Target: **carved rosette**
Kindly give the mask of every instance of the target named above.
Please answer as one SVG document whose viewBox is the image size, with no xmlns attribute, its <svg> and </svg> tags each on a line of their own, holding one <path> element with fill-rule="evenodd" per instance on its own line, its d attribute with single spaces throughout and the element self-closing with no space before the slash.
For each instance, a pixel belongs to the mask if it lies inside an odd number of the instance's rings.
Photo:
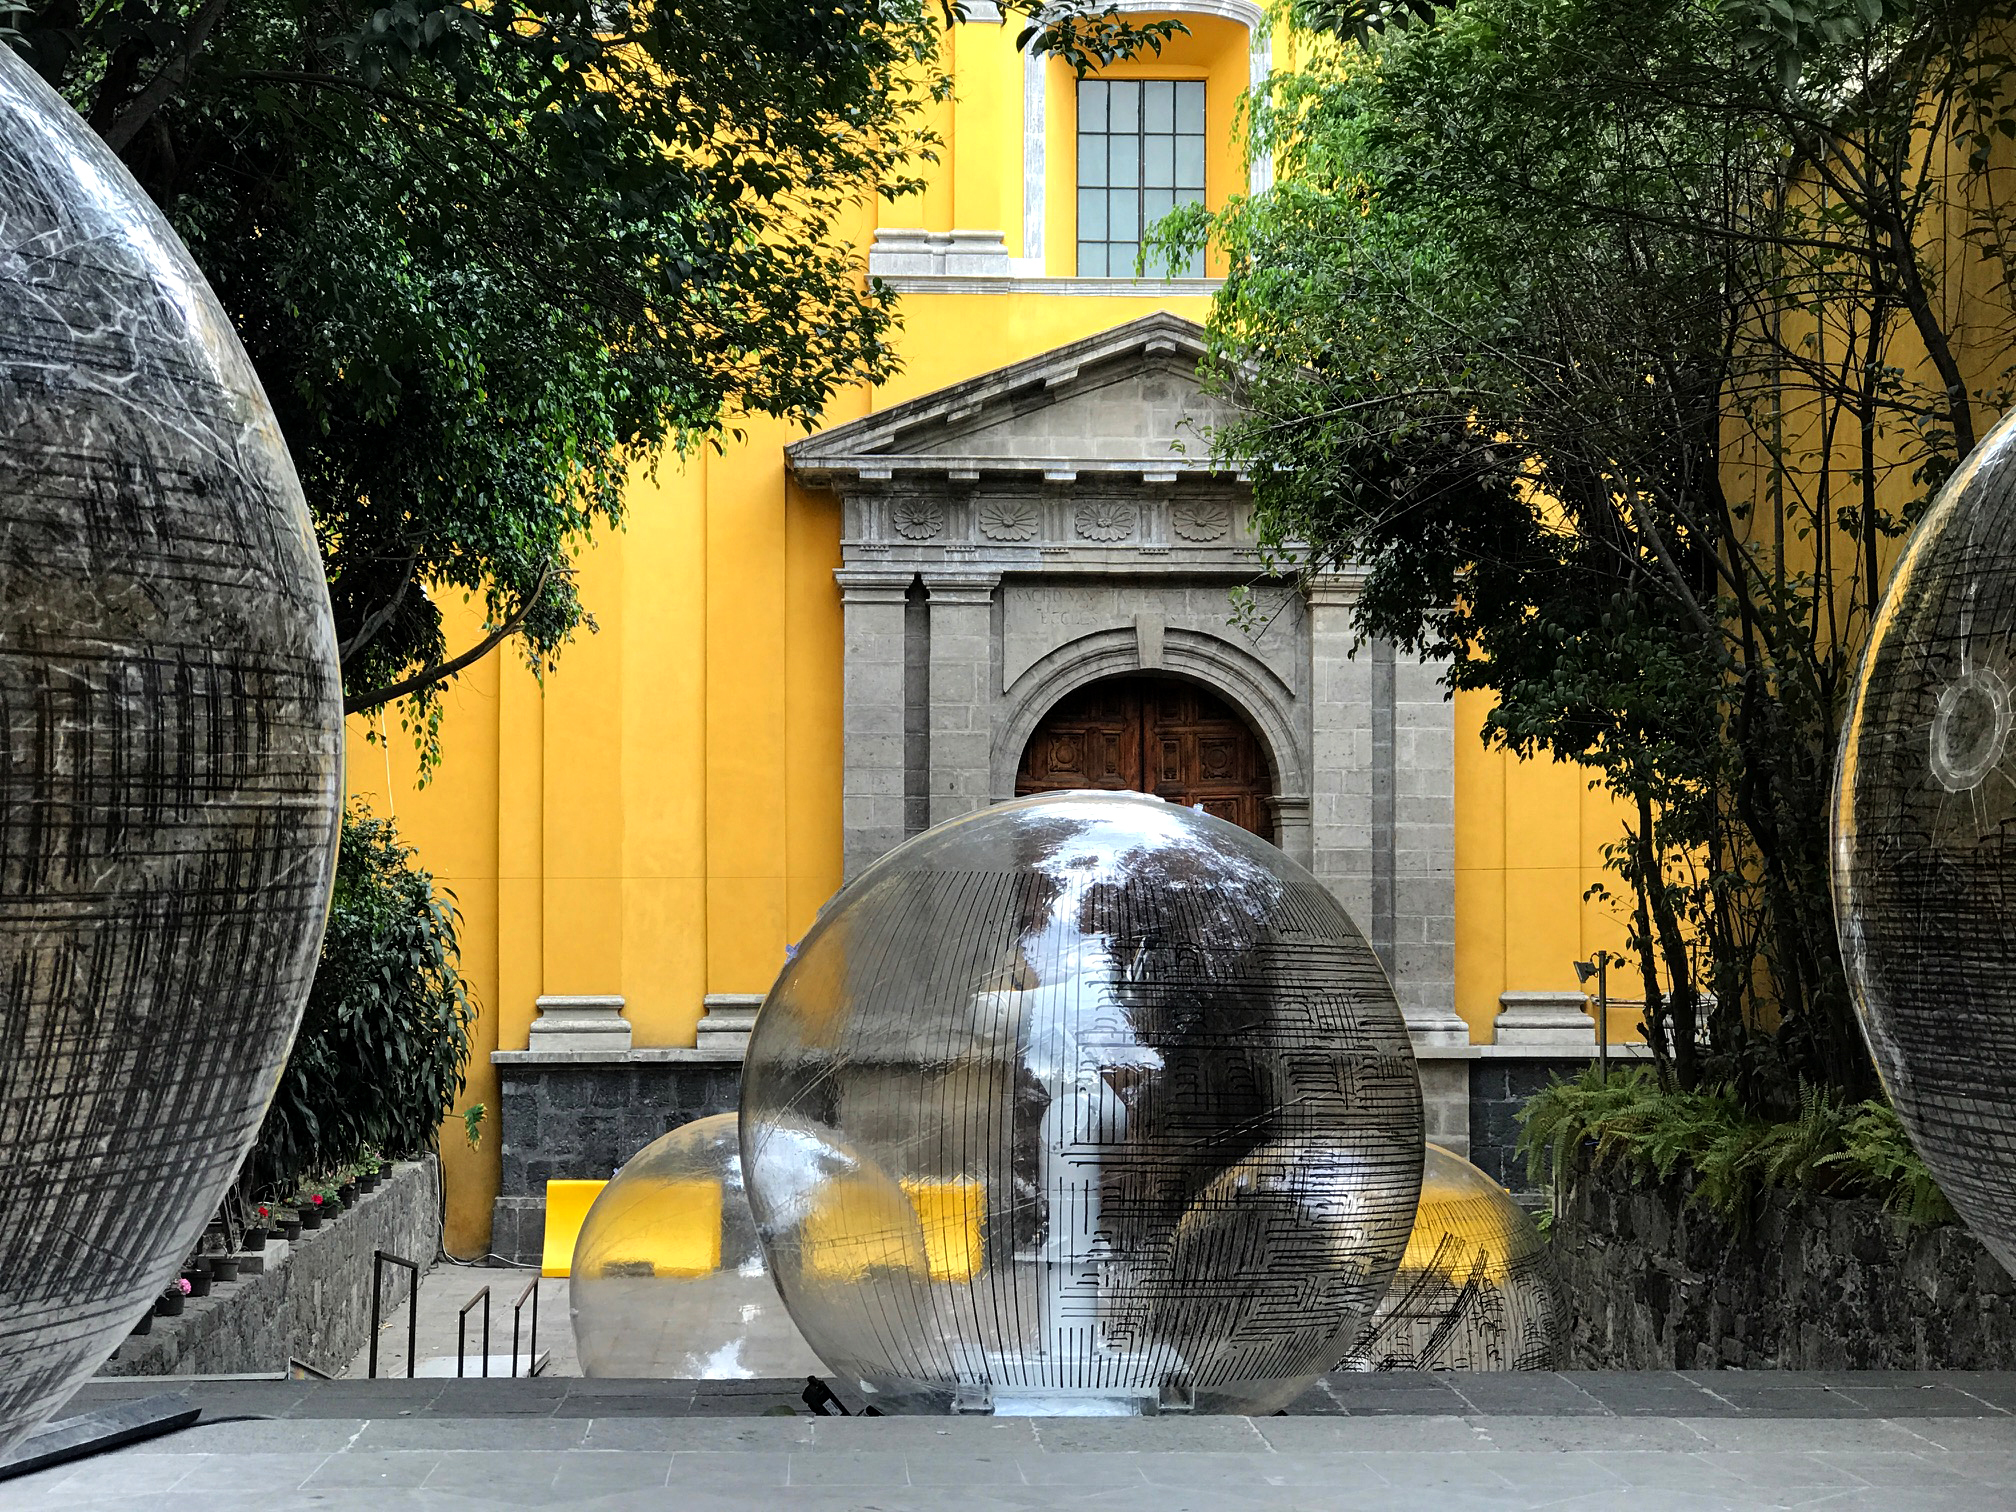
<svg viewBox="0 0 2016 1512">
<path fill-rule="evenodd" d="M 892 528 L 905 539 L 916 541 L 930 540 L 942 533 L 945 523 L 945 512 L 941 502 L 925 497 L 912 496 L 896 499 L 891 506 L 890 515 Z"/>
<path fill-rule="evenodd" d="M 1038 505 L 1031 499 L 1016 497 L 989 498 L 981 504 L 978 514 L 979 530 L 987 539 L 999 542 L 1027 541 L 1036 535 L 1039 525 Z"/>
<path fill-rule="evenodd" d="M 1102 542 L 1117 542 L 1125 539 L 1134 533 L 1137 513 L 1133 502 L 1119 499 L 1096 499 L 1079 503 L 1075 513 L 1075 528 L 1078 535 L 1087 540 Z"/>
<path fill-rule="evenodd" d="M 1202 499 L 1180 499 L 1171 504 L 1171 525 L 1176 535 L 1187 542 L 1204 543 L 1218 540 L 1226 536 L 1230 528 L 1229 512 L 1223 501 Z"/>
</svg>

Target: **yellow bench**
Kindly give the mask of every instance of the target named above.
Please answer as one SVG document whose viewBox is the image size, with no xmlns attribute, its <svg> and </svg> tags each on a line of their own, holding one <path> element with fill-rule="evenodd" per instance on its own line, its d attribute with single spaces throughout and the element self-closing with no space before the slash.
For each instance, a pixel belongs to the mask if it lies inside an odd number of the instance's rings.
<svg viewBox="0 0 2016 1512">
<path fill-rule="evenodd" d="M 588 1211 L 608 1182 L 601 1180 L 554 1180 L 547 1182 L 542 1263 L 542 1275 L 548 1277 L 569 1277 L 578 1236 Z"/>
</svg>

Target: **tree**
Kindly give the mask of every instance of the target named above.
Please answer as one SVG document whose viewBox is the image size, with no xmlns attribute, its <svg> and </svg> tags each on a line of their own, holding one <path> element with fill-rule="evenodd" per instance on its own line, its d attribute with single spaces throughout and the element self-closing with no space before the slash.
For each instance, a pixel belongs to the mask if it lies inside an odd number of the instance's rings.
<svg viewBox="0 0 2016 1512">
<path fill-rule="evenodd" d="M 14 15 L 13 43 L 119 153 L 180 232 L 229 311 L 273 401 L 308 495 L 328 568 L 350 713 L 405 697 L 404 716 L 432 755 L 442 682 L 511 635 L 539 667 L 587 617 L 573 586 L 570 554 L 591 531 L 621 522 L 625 480 L 668 446 L 684 452 L 730 433 L 738 412 L 814 422 L 838 386 L 891 373 L 892 301 L 878 285 L 863 286 L 843 221 L 859 200 L 906 191 L 935 146 L 915 107 L 947 86 L 935 63 L 943 18 L 919 0 L 542 1 L 534 6 L 449 0 L 46 0 Z M 1085 65 L 1161 43 L 1175 23 L 1123 24 L 1112 12 L 1024 7 L 1024 41 Z M 488 625 L 473 647 L 448 646 L 436 594 L 479 595 Z"/>
<path fill-rule="evenodd" d="M 352 1163 L 368 1148 L 396 1158 L 417 1156 L 432 1148 L 437 1129 L 464 1085 L 475 1006 L 459 971 L 458 920 L 451 897 L 437 892 L 430 874 L 415 867 L 413 851 L 400 844 L 391 821 L 346 811 L 329 921 L 303 1021 L 240 1182 L 252 1193 L 283 1193 L 302 1176 Z"/>
<path fill-rule="evenodd" d="M 1785 1103 L 1802 1077 L 1868 1096 L 1874 1084 L 1842 972 L 1827 889 L 1827 801 L 1838 721 L 1891 546 L 1976 435 L 1975 409 L 2006 403 L 2006 372 L 1969 382 L 1968 350 L 2005 350 L 2010 303 L 1994 143 L 2015 134 L 1996 29 L 2009 7 L 1970 0 L 1462 0 L 1322 16 L 1337 31 L 1255 109 L 1257 146 L 1278 159 L 1272 192 L 1170 228 L 1175 246 L 1209 233 L 1225 242 L 1233 270 L 1212 317 L 1220 370 L 1250 416 L 1220 441 L 1253 475 L 1260 522 L 1279 553 L 1303 570 L 1351 561 L 1367 572 L 1359 629 L 1447 658 L 1449 684 L 1494 695 L 1487 738 L 1521 755 L 1541 750 L 1588 767 L 1636 816 L 1611 859 L 1625 887 L 1654 1047 L 1668 1081 L 1732 1080 L 1753 1101 Z M 1948 276 L 1947 219 L 1982 212 L 1964 231 L 1998 271 L 1965 292 Z"/>
</svg>

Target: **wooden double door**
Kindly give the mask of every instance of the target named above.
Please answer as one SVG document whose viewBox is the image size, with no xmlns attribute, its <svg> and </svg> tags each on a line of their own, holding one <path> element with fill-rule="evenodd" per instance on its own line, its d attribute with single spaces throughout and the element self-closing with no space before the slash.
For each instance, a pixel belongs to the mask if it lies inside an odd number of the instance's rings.
<svg viewBox="0 0 2016 1512">
<path fill-rule="evenodd" d="M 1206 689 L 1172 679 L 1135 676 L 1104 680 L 1070 694 L 1046 715 L 1023 752 L 1016 783 L 1017 796 L 1073 789 L 1131 790 L 1153 793 L 1169 801 L 1196 806 L 1271 840 L 1275 836 L 1267 802 L 1271 794 L 1270 772 L 1256 736 L 1237 712 Z"/>
</svg>

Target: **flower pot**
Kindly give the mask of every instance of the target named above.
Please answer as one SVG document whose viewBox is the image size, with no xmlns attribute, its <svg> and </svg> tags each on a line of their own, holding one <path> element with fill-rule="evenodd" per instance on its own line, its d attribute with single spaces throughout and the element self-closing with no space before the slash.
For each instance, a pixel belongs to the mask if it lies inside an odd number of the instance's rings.
<svg viewBox="0 0 2016 1512">
<path fill-rule="evenodd" d="M 218 1256 L 211 1259 L 211 1278 L 213 1282 L 224 1282 L 237 1281 L 239 1274 L 239 1262 L 236 1256 Z"/>
<path fill-rule="evenodd" d="M 262 1227 L 255 1227 L 245 1230 L 242 1239 L 242 1250 L 255 1253 L 263 1251 L 268 1237 L 268 1230 Z"/>
<path fill-rule="evenodd" d="M 376 1189 L 379 1183 L 379 1178 L 375 1171 L 367 1171 L 359 1174 L 356 1181 L 357 1190 L 361 1193 L 368 1193 Z"/>
<path fill-rule="evenodd" d="M 346 1210 L 355 1206 L 360 1195 L 358 1187 L 353 1183 L 346 1183 L 339 1187 L 337 1195 Z"/>
<path fill-rule="evenodd" d="M 380 1164 L 378 1174 L 381 1180 L 390 1178 L 394 1172 L 394 1162 L 387 1161 Z"/>
<path fill-rule="evenodd" d="M 299 1240 L 302 1232 L 302 1221 L 298 1218 L 280 1220 L 278 1227 L 279 1236 L 284 1240 L 290 1242 Z"/>
<path fill-rule="evenodd" d="M 323 1221 L 323 1205 L 307 1205 L 300 1211 L 299 1224 L 303 1231 L 311 1231 L 319 1228 Z"/>
<path fill-rule="evenodd" d="M 183 1314 L 185 1298 L 178 1292 L 163 1293 L 157 1300 L 154 1309 L 154 1315 L 161 1317 L 174 1317 Z"/>
<path fill-rule="evenodd" d="M 192 1297 L 199 1297 L 208 1295 L 211 1289 L 211 1276 L 207 1270 L 196 1270 L 184 1277 L 189 1283 L 190 1289 L 188 1295 Z"/>
<path fill-rule="evenodd" d="M 130 1332 L 132 1336 L 142 1336 L 151 1334 L 154 1312 L 150 1308 L 132 1328 Z"/>
</svg>

